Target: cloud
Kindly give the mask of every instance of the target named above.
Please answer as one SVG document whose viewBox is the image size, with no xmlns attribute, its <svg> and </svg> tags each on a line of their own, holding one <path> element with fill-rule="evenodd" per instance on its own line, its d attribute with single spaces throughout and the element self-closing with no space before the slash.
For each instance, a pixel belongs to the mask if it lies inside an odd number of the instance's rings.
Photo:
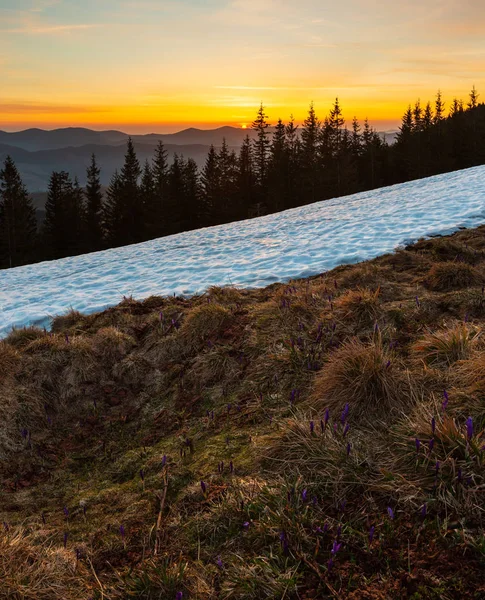
<svg viewBox="0 0 485 600">
<path fill-rule="evenodd" d="M 25 114 L 33 115 L 34 114 L 79 114 L 102 113 L 107 113 L 112 112 L 113 108 L 105 106 L 86 106 L 66 105 L 21 101 L 17 102 L 5 103 L 0 104 L 0 115 Z"/>
<path fill-rule="evenodd" d="M 47 34 L 68 33 L 76 31 L 80 31 L 98 28 L 102 26 L 101 24 L 65 24 L 63 25 L 27 25 L 19 27 L 3 29 L 0 29 L 0 33 L 13 34 L 30 34 L 34 35 L 39 34 Z"/>
</svg>

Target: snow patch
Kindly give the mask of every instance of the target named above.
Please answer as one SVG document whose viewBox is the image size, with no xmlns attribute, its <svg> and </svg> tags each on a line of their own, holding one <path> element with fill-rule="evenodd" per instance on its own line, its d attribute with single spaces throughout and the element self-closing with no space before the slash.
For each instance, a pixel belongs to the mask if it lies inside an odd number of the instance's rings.
<svg viewBox="0 0 485 600">
<path fill-rule="evenodd" d="M 421 237 L 449 234 L 463 227 L 473 227 L 485 222 L 485 167 L 482 166 L 321 202 L 254 219 L 183 233 L 138 244 L 80 256 L 0 271 L 0 337 L 7 335 L 11 328 L 34 324 L 48 327 L 52 316 L 65 313 L 71 308 L 87 313 L 96 312 L 117 304 L 127 295 L 142 299 L 152 295 L 190 295 L 204 292 L 210 285 L 256 287 L 321 273 L 339 265 L 360 262 L 392 251 Z"/>
</svg>

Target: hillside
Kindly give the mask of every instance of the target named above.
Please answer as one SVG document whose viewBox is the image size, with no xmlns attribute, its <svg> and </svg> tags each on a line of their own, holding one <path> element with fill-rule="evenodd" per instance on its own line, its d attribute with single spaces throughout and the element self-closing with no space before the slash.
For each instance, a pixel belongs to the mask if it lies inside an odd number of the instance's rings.
<svg viewBox="0 0 485 600">
<path fill-rule="evenodd" d="M 126 294 L 142 299 L 154 294 L 178 295 L 200 293 L 212 285 L 262 287 L 274 282 L 313 275 L 342 264 L 353 263 L 374 257 L 423 236 L 449 233 L 460 227 L 471 227 L 484 223 L 485 166 L 464 170 L 321 202 L 254 219 L 191 231 L 129 246 L 6 270 L 0 272 L 0 304 L 2 311 L 0 322 L 0 337 L 8 332 L 11 327 L 33 324 L 48 325 L 50 316 L 64 312 L 71 308 L 88 312 L 98 311 L 118 303 Z"/>
<path fill-rule="evenodd" d="M 118 131 L 98 131 L 82 128 L 66 128 L 51 130 L 32 129 L 16 132 L 8 132 L 0 131 L 0 163 L 10 154 L 18 166 L 27 188 L 32 192 L 45 191 L 52 171 L 66 170 L 79 179 L 81 186 L 85 184 L 87 167 L 94 152 L 97 156 L 101 170 L 102 184 L 107 186 L 114 171 L 122 167 L 124 152 L 129 134 Z M 220 147 L 224 139 L 230 148 L 238 151 L 246 136 L 256 138 L 256 131 L 226 126 L 207 130 L 190 128 L 171 134 L 159 134 L 131 135 L 141 162 L 152 159 L 155 147 L 159 141 L 164 142 L 170 163 L 175 153 L 194 159 L 200 168 L 204 166 L 210 146 Z M 395 131 L 379 132 L 390 143 L 394 141 L 396 135 Z M 274 127 L 269 127 L 267 133 L 274 133 Z"/>
<path fill-rule="evenodd" d="M 4 161 L 7 156 L 11 156 L 15 162 L 28 189 L 32 192 L 47 190 L 50 176 L 53 171 L 63 170 L 69 172 L 73 177 L 77 177 L 83 187 L 86 183 L 86 169 L 89 165 L 94 152 L 101 170 L 101 183 L 107 186 L 113 173 L 122 167 L 126 149 L 124 144 L 113 146 L 106 144 L 102 145 L 92 144 L 59 148 L 46 150 L 29 151 L 13 146 L 4 145 L 0 143 L 0 163 Z M 203 166 L 210 146 L 201 144 L 183 145 L 167 144 L 165 147 L 168 154 L 168 160 L 172 161 L 175 153 L 194 159 L 199 167 Z M 136 142 L 136 151 L 142 164 L 147 160 L 152 161 L 154 150 L 154 145 L 150 143 L 142 143 Z"/>
<path fill-rule="evenodd" d="M 483 343 L 485 262 L 485 226 L 448 237 L 425 240 L 369 262 L 337 268 L 325 274 L 255 290 L 211 287 L 206 293 L 191 298 L 151 296 L 143 301 L 126 299 L 116 307 L 88 316 L 73 312 L 53 320 L 51 334 L 35 328 L 14 330 L 1 345 L 0 519 L 5 524 L 0 539 L 1 597 L 43 600 L 90 598 L 186 599 L 191 598 L 425 598 L 483 598 L 484 537 L 483 532 L 485 348 Z"/>
</svg>

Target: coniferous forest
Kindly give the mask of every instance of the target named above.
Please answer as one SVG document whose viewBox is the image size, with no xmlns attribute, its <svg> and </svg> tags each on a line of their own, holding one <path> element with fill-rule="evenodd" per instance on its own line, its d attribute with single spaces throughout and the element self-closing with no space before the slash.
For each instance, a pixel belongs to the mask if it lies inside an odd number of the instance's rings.
<svg viewBox="0 0 485 600">
<path fill-rule="evenodd" d="M 338 98 L 326 117 L 321 121 L 311 103 L 305 122 L 300 126 L 279 120 L 272 130 L 262 105 L 251 127 L 257 132 L 254 139 L 246 138 L 238 153 L 230 150 L 224 140 L 220 148 L 211 147 L 203 168 L 199 170 L 194 160 L 175 155 L 170 165 L 163 144 L 159 143 L 151 163 L 139 164 L 132 140 L 128 141 L 123 168 L 112 175 L 108 189 L 103 191 L 95 155 L 87 170 L 87 184 L 84 189 L 65 171 L 51 173 L 44 220 L 38 224 L 33 203 L 13 161 L 8 157 L 0 170 L 0 268 L 9 268 L 43 260 L 50 260 L 144 241 L 192 229 L 254 217 L 340 196 L 474 166 L 485 164 L 485 103 L 478 103 L 478 95 L 474 87 L 466 103 L 455 98 L 447 108 L 439 91 L 434 101 L 423 105 L 418 101 L 406 109 L 395 144 L 389 144 L 365 121 L 362 126 L 356 118 L 346 124 Z"/>
</svg>

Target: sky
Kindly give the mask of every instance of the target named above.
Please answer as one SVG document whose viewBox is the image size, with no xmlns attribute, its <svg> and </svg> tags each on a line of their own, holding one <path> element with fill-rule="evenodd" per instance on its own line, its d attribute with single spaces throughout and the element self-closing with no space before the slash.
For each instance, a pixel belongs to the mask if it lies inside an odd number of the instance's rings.
<svg viewBox="0 0 485 600">
<path fill-rule="evenodd" d="M 262 102 L 271 121 L 288 120 L 291 114 L 301 123 L 312 100 L 320 119 L 325 116 L 338 95 L 347 121 L 367 118 L 380 130 L 395 128 L 409 102 L 433 100 L 439 88 L 449 104 L 454 97 L 466 98 L 473 85 L 485 95 L 485 3 L 479 0 L 184 0 L 0 0 L 0 129 L 12 131 L 32 127 L 52 128 L 80 125 L 97 129 L 120 129 L 129 133 L 170 132 L 193 126 L 207 129 L 220 125 L 249 126 Z"/>
</svg>

